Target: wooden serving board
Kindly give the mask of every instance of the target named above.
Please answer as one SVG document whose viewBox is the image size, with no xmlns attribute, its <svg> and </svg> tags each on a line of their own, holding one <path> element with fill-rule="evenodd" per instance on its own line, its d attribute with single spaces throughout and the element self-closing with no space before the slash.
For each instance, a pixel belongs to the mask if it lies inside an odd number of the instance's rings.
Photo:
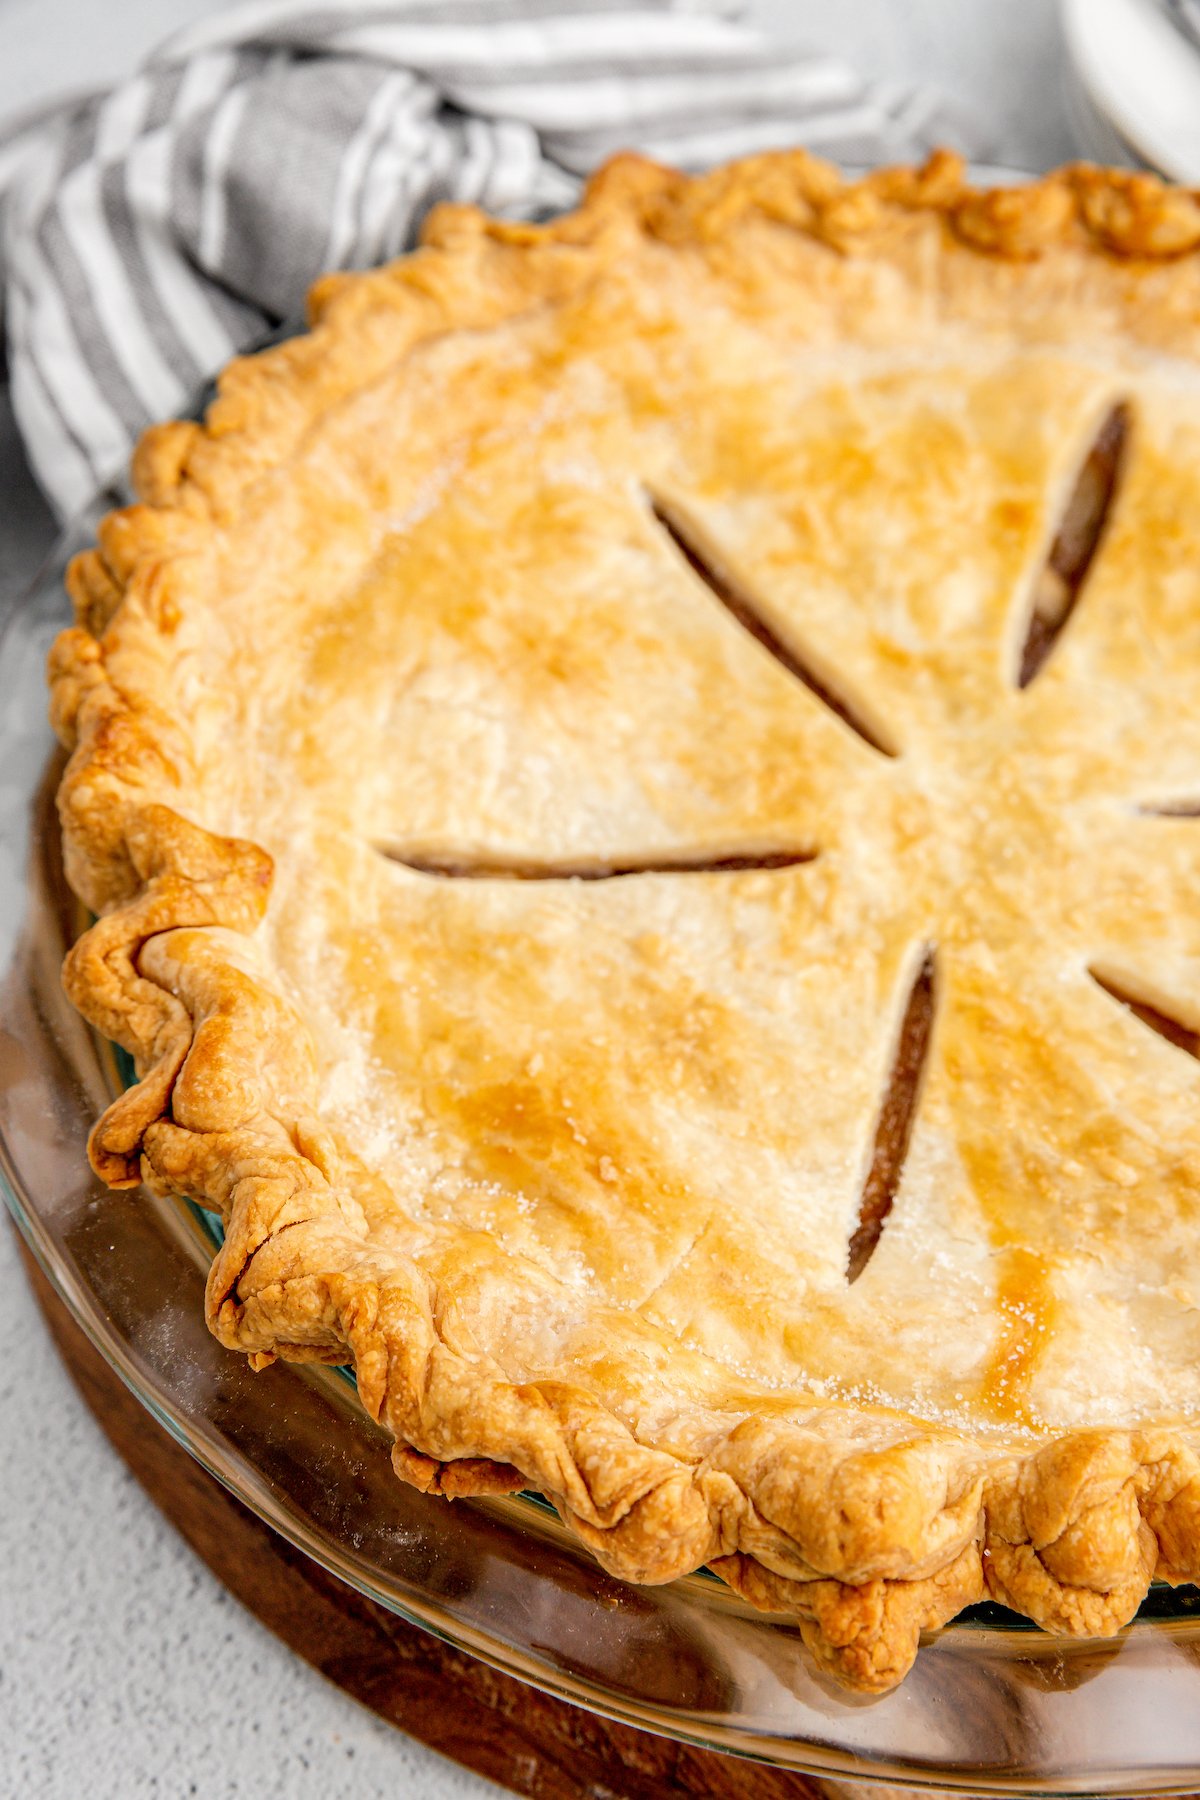
<svg viewBox="0 0 1200 1800">
<path fill-rule="evenodd" d="M 283 1539 L 227 1491 L 162 1429 L 91 1346 L 22 1244 L 21 1251 L 31 1286 L 74 1383 L 109 1439 L 151 1498 L 223 1584 L 266 1626 L 329 1680 L 375 1713 L 442 1754 L 534 1800 L 576 1800 L 589 1794 L 611 1800 L 658 1800 L 670 1792 L 713 1800 L 832 1800 L 851 1794 L 865 1800 L 866 1788 L 851 1790 L 637 1731 L 547 1696 L 421 1631 L 345 1585 Z M 874 1786 L 874 1797 L 900 1792 Z"/>
</svg>

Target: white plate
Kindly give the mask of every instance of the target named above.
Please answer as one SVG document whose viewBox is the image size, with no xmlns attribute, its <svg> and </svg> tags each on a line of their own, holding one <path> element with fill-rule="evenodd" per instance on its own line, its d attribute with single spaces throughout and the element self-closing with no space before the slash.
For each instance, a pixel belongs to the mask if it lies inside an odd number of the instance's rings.
<svg viewBox="0 0 1200 1800">
<path fill-rule="evenodd" d="M 1084 92 L 1083 96 L 1135 156 L 1172 179 L 1200 186 L 1200 53 L 1194 50 L 1152 0 L 1062 0 L 1062 19 L 1069 55 Z"/>
</svg>

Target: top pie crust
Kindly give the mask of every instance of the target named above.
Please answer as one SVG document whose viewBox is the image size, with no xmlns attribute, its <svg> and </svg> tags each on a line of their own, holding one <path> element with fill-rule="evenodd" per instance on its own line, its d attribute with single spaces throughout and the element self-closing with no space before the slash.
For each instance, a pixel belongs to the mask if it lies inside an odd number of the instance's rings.
<svg viewBox="0 0 1200 1800">
<path fill-rule="evenodd" d="M 628 156 L 600 171 L 576 214 L 536 227 L 440 207 L 411 258 L 316 285 L 310 334 L 229 368 L 206 420 L 151 430 L 134 460 L 141 503 L 109 516 L 69 576 L 78 619 L 52 652 L 55 725 L 73 752 L 60 794 L 69 879 L 99 920 L 68 957 L 66 987 L 86 1016 L 135 1056 L 140 1080 L 95 1127 L 93 1162 L 112 1185 L 145 1182 L 221 1209 L 228 1233 L 207 1288 L 212 1330 L 254 1358 L 353 1360 L 364 1404 L 394 1433 L 399 1474 L 449 1495 L 539 1487 L 610 1571 L 658 1582 L 707 1563 L 756 1604 L 795 1613 L 819 1662 L 846 1682 L 881 1689 L 905 1673 L 919 1636 L 986 1592 L 1055 1630 L 1107 1634 L 1131 1617 L 1153 1576 L 1200 1577 L 1200 1064 L 1114 996 L 1138 999 L 1200 1029 L 1200 748 L 1200 205 L 1146 178 L 1073 167 L 1013 193 L 972 193 L 952 156 L 851 184 L 801 152 L 755 158 L 694 181 Z M 1087 452 L 1117 408 L 1127 427 L 1112 503 L 1073 612 L 1034 681 L 1018 683 L 1034 594 Z M 909 995 L 932 966 L 933 1015 L 894 1203 L 860 1278 L 847 1282 L 848 1255 Z M 723 583 L 753 608 L 762 644 L 716 592 Z"/>
</svg>

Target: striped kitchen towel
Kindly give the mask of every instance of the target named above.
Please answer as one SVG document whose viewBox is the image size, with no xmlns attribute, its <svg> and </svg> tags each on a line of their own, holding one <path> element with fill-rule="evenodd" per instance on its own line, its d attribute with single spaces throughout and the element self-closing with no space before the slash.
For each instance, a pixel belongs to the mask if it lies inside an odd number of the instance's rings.
<svg viewBox="0 0 1200 1800">
<path fill-rule="evenodd" d="M 421 214 L 437 199 L 469 200 L 502 215 L 536 215 L 571 204 L 582 172 L 623 146 L 690 168 L 777 144 L 802 143 L 842 161 L 865 163 L 918 156 L 935 141 L 964 142 L 965 128 L 927 91 L 867 84 L 837 60 L 784 48 L 746 25 L 730 0 L 286 0 L 251 0 L 176 35 L 125 85 L 75 103 L 0 141 L 0 269 L 13 403 L 34 470 L 62 516 L 77 510 L 122 468 L 143 426 L 184 409 L 204 379 L 280 320 L 299 315 L 307 284 L 326 268 L 368 266 L 407 247 Z"/>
</svg>

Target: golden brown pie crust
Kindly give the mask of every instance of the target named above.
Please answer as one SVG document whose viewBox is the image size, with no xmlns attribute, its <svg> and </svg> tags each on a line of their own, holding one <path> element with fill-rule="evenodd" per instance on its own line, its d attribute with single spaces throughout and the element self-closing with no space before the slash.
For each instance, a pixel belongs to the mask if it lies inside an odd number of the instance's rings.
<svg viewBox="0 0 1200 1800">
<path fill-rule="evenodd" d="M 134 1055 L 140 1080 L 96 1124 L 91 1159 L 105 1181 L 191 1196 L 222 1212 L 227 1235 L 207 1286 L 212 1331 L 253 1360 L 353 1360 L 364 1405 L 396 1438 L 396 1472 L 426 1491 L 457 1495 L 540 1488 L 608 1570 L 631 1581 L 661 1582 L 708 1563 L 754 1605 L 795 1615 L 821 1666 L 862 1689 L 886 1689 L 910 1667 L 920 1634 L 990 1595 L 1055 1631 L 1106 1635 L 1131 1618 L 1153 1577 L 1200 1578 L 1200 1461 L 1182 1373 L 1159 1416 L 1135 1395 L 1124 1418 L 1068 1396 L 1061 1418 L 1028 1374 L 1068 1311 L 1062 1246 L 995 1232 L 985 1259 L 998 1325 L 965 1413 L 804 1378 L 806 1349 L 784 1380 L 742 1322 L 726 1353 L 659 1301 L 629 1314 L 576 1278 L 570 1355 L 535 1374 L 509 1349 L 496 1304 L 560 1306 L 553 1259 L 499 1251 L 465 1214 L 432 1215 L 415 1235 L 365 1126 L 357 1143 L 329 1093 L 332 1040 L 308 1020 L 287 945 L 295 897 L 268 904 L 281 849 L 234 836 L 255 805 L 210 777 L 229 723 L 209 689 L 224 548 L 254 525 L 263 560 L 304 536 L 306 496 L 286 472 L 319 470 L 310 448 L 355 396 L 396 380 L 423 355 L 467 355 L 474 341 L 515 357 L 505 329 L 561 313 L 602 363 L 626 283 L 677 260 L 764 344 L 786 310 L 799 338 L 887 356 L 952 328 L 992 343 L 1014 329 L 1048 361 L 1048 402 L 1069 408 L 1071 444 L 1037 471 L 1057 491 L 1096 422 L 1096 396 L 1138 402 L 1139 385 L 1200 361 L 1200 202 L 1147 177 L 1073 166 L 1013 192 L 973 192 L 953 155 L 847 184 L 831 167 L 796 152 L 754 158 L 695 180 L 626 156 L 596 175 L 578 212 L 541 226 L 501 223 L 458 205 L 431 214 L 420 251 L 380 272 L 326 277 L 312 290 L 310 334 L 228 368 L 204 425 L 178 421 L 147 432 L 133 463 L 141 503 L 109 516 L 68 577 L 78 619 L 51 653 L 54 724 L 72 756 L 59 794 L 69 880 L 98 918 L 66 960 L 66 990 L 88 1020 Z M 376 903 L 383 942 L 401 944 L 403 922 L 458 905 L 455 882 L 393 867 Z M 1090 1139 L 1106 1170 L 1097 1254 L 1104 1256 L 1119 1195 L 1133 1235 L 1160 1147 L 1141 1166 Z M 1187 560 L 1186 502 L 1200 474 L 1161 504 L 1148 583 L 1165 595 Z M 1183 820 L 1161 820 L 1170 909 L 1151 913 L 1151 934 L 1182 915 L 1196 863 Z M 711 874 L 714 909 L 768 906 L 762 882 L 807 881 L 806 866 L 774 875 Z M 1181 1140 L 1156 1221 L 1176 1207 L 1191 1237 L 1200 1144 Z M 1016 536 L 1035 553 L 1045 521 L 1005 489 L 991 511 L 999 558 Z M 1055 651 L 1045 671 L 1048 757 L 1062 755 L 1051 729 L 1072 727 L 1069 656 Z M 827 726 L 835 781 L 875 753 Z M 727 664 L 753 695 L 761 650 L 738 639 Z M 1153 1061 L 1147 1081 L 1186 1098 L 1195 1074 Z M 1112 526 L 1115 583 L 1140 569 L 1118 522 Z M 1117 709 L 1112 767 L 1146 736 Z M 797 846 L 809 800 L 800 788 L 780 805 Z M 344 883 L 375 881 L 367 855 L 345 846 Z M 492 1186 L 518 1197 L 524 1175 L 496 1154 Z M 687 1265 L 699 1289 L 737 1249 L 717 1244 L 707 1263 Z M 504 1133 L 463 1099 L 455 1130 Z M 848 1245 L 841 1236 L 837 1276 L 809 1278 L 838 1306 Z M 559 1093 L 533 1070 L 527 1102 L 554 1111 Z M 1185 462 L 1200 442 L 1170 420 L 1161 431 Z M 630 898 L 629 943 L 646 947 L 650 927 Z M 881 651 L 877 684 L 910 729 Z M 317 543 L 306 550 L 312 585 L 332 578 Z M 762 590 L 750 526 L 737 554 Z M 1142 1041 L 1124 1036 L 1111 1066 L 1136 1061 Z M 1185 921 L 1168 941 L 1182 969 L 1189 949 Z M 1183 1267 L 1177 1333 L 1192 1330 Z M 318 530 L 335 501 L 312 487 Z M 735 815 L 714 803 L 714 845 Z M 1184 1056 L 1147 1035 L 1145 1057 Z M 847 449 L 843 484 L 867 479 Z M 622 1169 L 600 1173 L 622 1205 Z M 879 1284 L 859 1304 L 867 1335 Z M 901 990 L 909 948 L 888 963 Z M 926 1289 L 935 1315 L 940 1277 L 931 1266 Z M 1113 1034 L 1145 1029 L 1114 1011 Z M 1177 772 L 1196 734 L 1183 724 Z M 682 1062 L 707 1054 L 680 1036 Z M 256 950 L 265 915 L 275 948 Z"/>
</svg>

